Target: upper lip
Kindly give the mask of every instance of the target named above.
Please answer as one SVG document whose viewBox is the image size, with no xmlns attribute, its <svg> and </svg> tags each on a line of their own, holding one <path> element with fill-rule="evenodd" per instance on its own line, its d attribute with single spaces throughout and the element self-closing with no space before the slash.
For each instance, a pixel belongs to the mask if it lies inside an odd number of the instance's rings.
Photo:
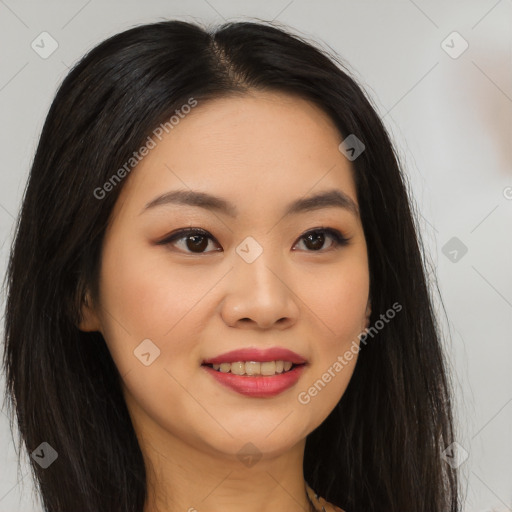
<svg viewBox="0 0 512 512">
<path fill-rule="evenodd" d="M 302 364 L 307 362 L 305 358 L 294 352 L 288 349 L 279 347 L 275 347 L 267 349 L 246 348 L 230 351 L 208 359 L 204 360 L 202 364 L 215 364 L 228 363 L 240 361 L 252 361 L 261 362 L 278 361 L 280 360 L 292 362 L 294 364 Z"/>
</svg>

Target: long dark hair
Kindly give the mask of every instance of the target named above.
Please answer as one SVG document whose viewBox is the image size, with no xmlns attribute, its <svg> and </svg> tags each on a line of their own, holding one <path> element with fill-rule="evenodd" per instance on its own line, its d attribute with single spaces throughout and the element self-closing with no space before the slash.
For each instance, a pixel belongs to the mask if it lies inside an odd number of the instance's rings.
<svg viewBox="0 0 512 512">
<path fill-rule="evenodd" d="M 455 441 L 451 385 L 425 269 L 425 257 L 407 184 L 395 149 L 371 102 L 339 58 L 275 23 L 229 22 L 214 31 L 183 21 L 167 21 L 139 26 L 109 38 L 90 51 L 68 74 L 58 91 L 46 118 L 26 189 L 8 265 L 4 364 L 12 426 L 16 412 L 20 440 L 31 454 L 44 441 L 57 450 L 59 459 L 45 470 L 31 457 L 30 462 L 46 511 L 115 512 L 142 512 L 146 496 L 146 469 L 121 389 L 121 377 L 99 332 L 79 332 L 80 309 L 88 288 L 96 299 L 103 235 L 125 178 L 100 199 L 92 192 L 102 187 L 156 128 L 192 98 L 200 102 L 256 89 L 286 92 L 311 100 L 330 116 L 344 138 L 353 133 L 366 145 L 362 154 L 352 162 L 369 259 L 372 324 L 397 301 L 404 309 L 363 346 L 347 390 L 328 418 L 306 438 L 304 477 L 318 494 L 349 512 L 458 512 L 458 472 L 443 460 L 442 451 Z"/>
</svg>

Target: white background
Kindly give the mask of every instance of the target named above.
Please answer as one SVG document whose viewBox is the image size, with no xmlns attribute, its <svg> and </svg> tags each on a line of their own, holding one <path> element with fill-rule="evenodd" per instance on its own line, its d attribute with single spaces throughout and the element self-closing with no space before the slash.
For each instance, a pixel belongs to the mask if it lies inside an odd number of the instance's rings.
<svg viewBox="0 0 512 512">
<path fill-rule="evenodd" d="M 512 511 L 512 349 L 512 91 L 512 0 L 450 1 L 402 0 L 384 1 L 320 1 L 292 0 L 270 1 L 198 0 L 185 2 L 149 0 L 143 2 L 112 0 L 34 1 L 0 0 L 1 75 L 0 80 L 1 129 L 0 204 L 0 263 L 3 277 L 15 219 L 43 121 L 57 88 L 71 64 L 106 37 L 138 24 L 172 18 L 211 24 L 240 19 L 275 20 L 337 52 L 350 66 L 353 74 L 372 97 L 402 156 L 419 213 L 422 233 L 449 320 L 441 318 L 456 389 L 456 412 L 459 429 L 458 441 L 470 455 L 461 467 L 466 512 Z M 18 475 L 13 442 L 5 414 L 0 414 L 0 512 L 41 511 L 26 464 Z M 44 60 L 30 46 L 44 30 L 58 42 L 57 50 Z M 444 245 L 455 236 L 467 247 L 467 253 L 454 262 L 442 252 Z M 458 53 L 465 43 L 453 33 L 457 31 L 470 46 L 454 59 L 442 48 Z"/>
</svg>

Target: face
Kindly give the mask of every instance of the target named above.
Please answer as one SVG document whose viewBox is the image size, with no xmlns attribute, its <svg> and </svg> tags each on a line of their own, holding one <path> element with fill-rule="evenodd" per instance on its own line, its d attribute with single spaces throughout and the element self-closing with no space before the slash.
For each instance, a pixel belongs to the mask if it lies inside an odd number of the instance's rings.
<svg viewBox="0 0 512 512">
<path fill-rule="evenodd" d="M 366 243 L 359 215 L 352 166 L 338 148 L 342 138 L 329 117 L 308 101 L 281 93 L 258 93 L 200 103 L 159 142 L 130 174 L 117 202 L 104 240 L 99 287 L 99 302 L 84 310 L 83 330 L 100 330 L 122 377 L 124 395 L 138 434 L 177 446 L 181 443 L 217 457 L 233 458 L 249 442 L 267 457 L 295 447 L 327 417 L 345 392 L 357 360 L 357 349 L 350 360 L 343 355 L 357 344 L 369 317 L 369 275 Z M 218 371 L 204 363 L 220 364 L 219 356 L 239 349 L 247 352 L 224 357 L 228 362 L 251 361 L 267 364 L 225 364 Z M 217 199 L 188 196 L 160 196 L 178 191 L 206 194 Z M 323 193 L 323 200 L 304 201 Z M 273 375 L 247 375 L 259 372 Z"/>
</svg>

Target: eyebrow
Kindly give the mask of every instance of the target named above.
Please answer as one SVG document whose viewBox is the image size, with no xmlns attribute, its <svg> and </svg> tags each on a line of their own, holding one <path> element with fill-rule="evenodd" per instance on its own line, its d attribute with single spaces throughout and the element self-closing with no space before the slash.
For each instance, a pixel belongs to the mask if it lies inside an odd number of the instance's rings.
<svg viewBox="0 0 512 512">
<path fill-rule="evenodd" d="M 238 215 L 238 211 L 235 205 L 224 199 L 204 192 L 189 190 L 175 190 L 163 194 L 155 198 L 146 204 L 141 213 L 158 206 L 172 204 L 180 204 L 198 207 L 223 213 L 233 218 Z M 359 209 L 355 202 L 346 194 L 340 190 L 336 189 L 330 189 L 311 196 L 298 199 L 287 205 L 284 212 L 284 216 L 291 214 L 297 214 L 327 208 L 335 207 L 342 208 L 350 212 L 357 217 L 359 216 Z"/>
</svg>

